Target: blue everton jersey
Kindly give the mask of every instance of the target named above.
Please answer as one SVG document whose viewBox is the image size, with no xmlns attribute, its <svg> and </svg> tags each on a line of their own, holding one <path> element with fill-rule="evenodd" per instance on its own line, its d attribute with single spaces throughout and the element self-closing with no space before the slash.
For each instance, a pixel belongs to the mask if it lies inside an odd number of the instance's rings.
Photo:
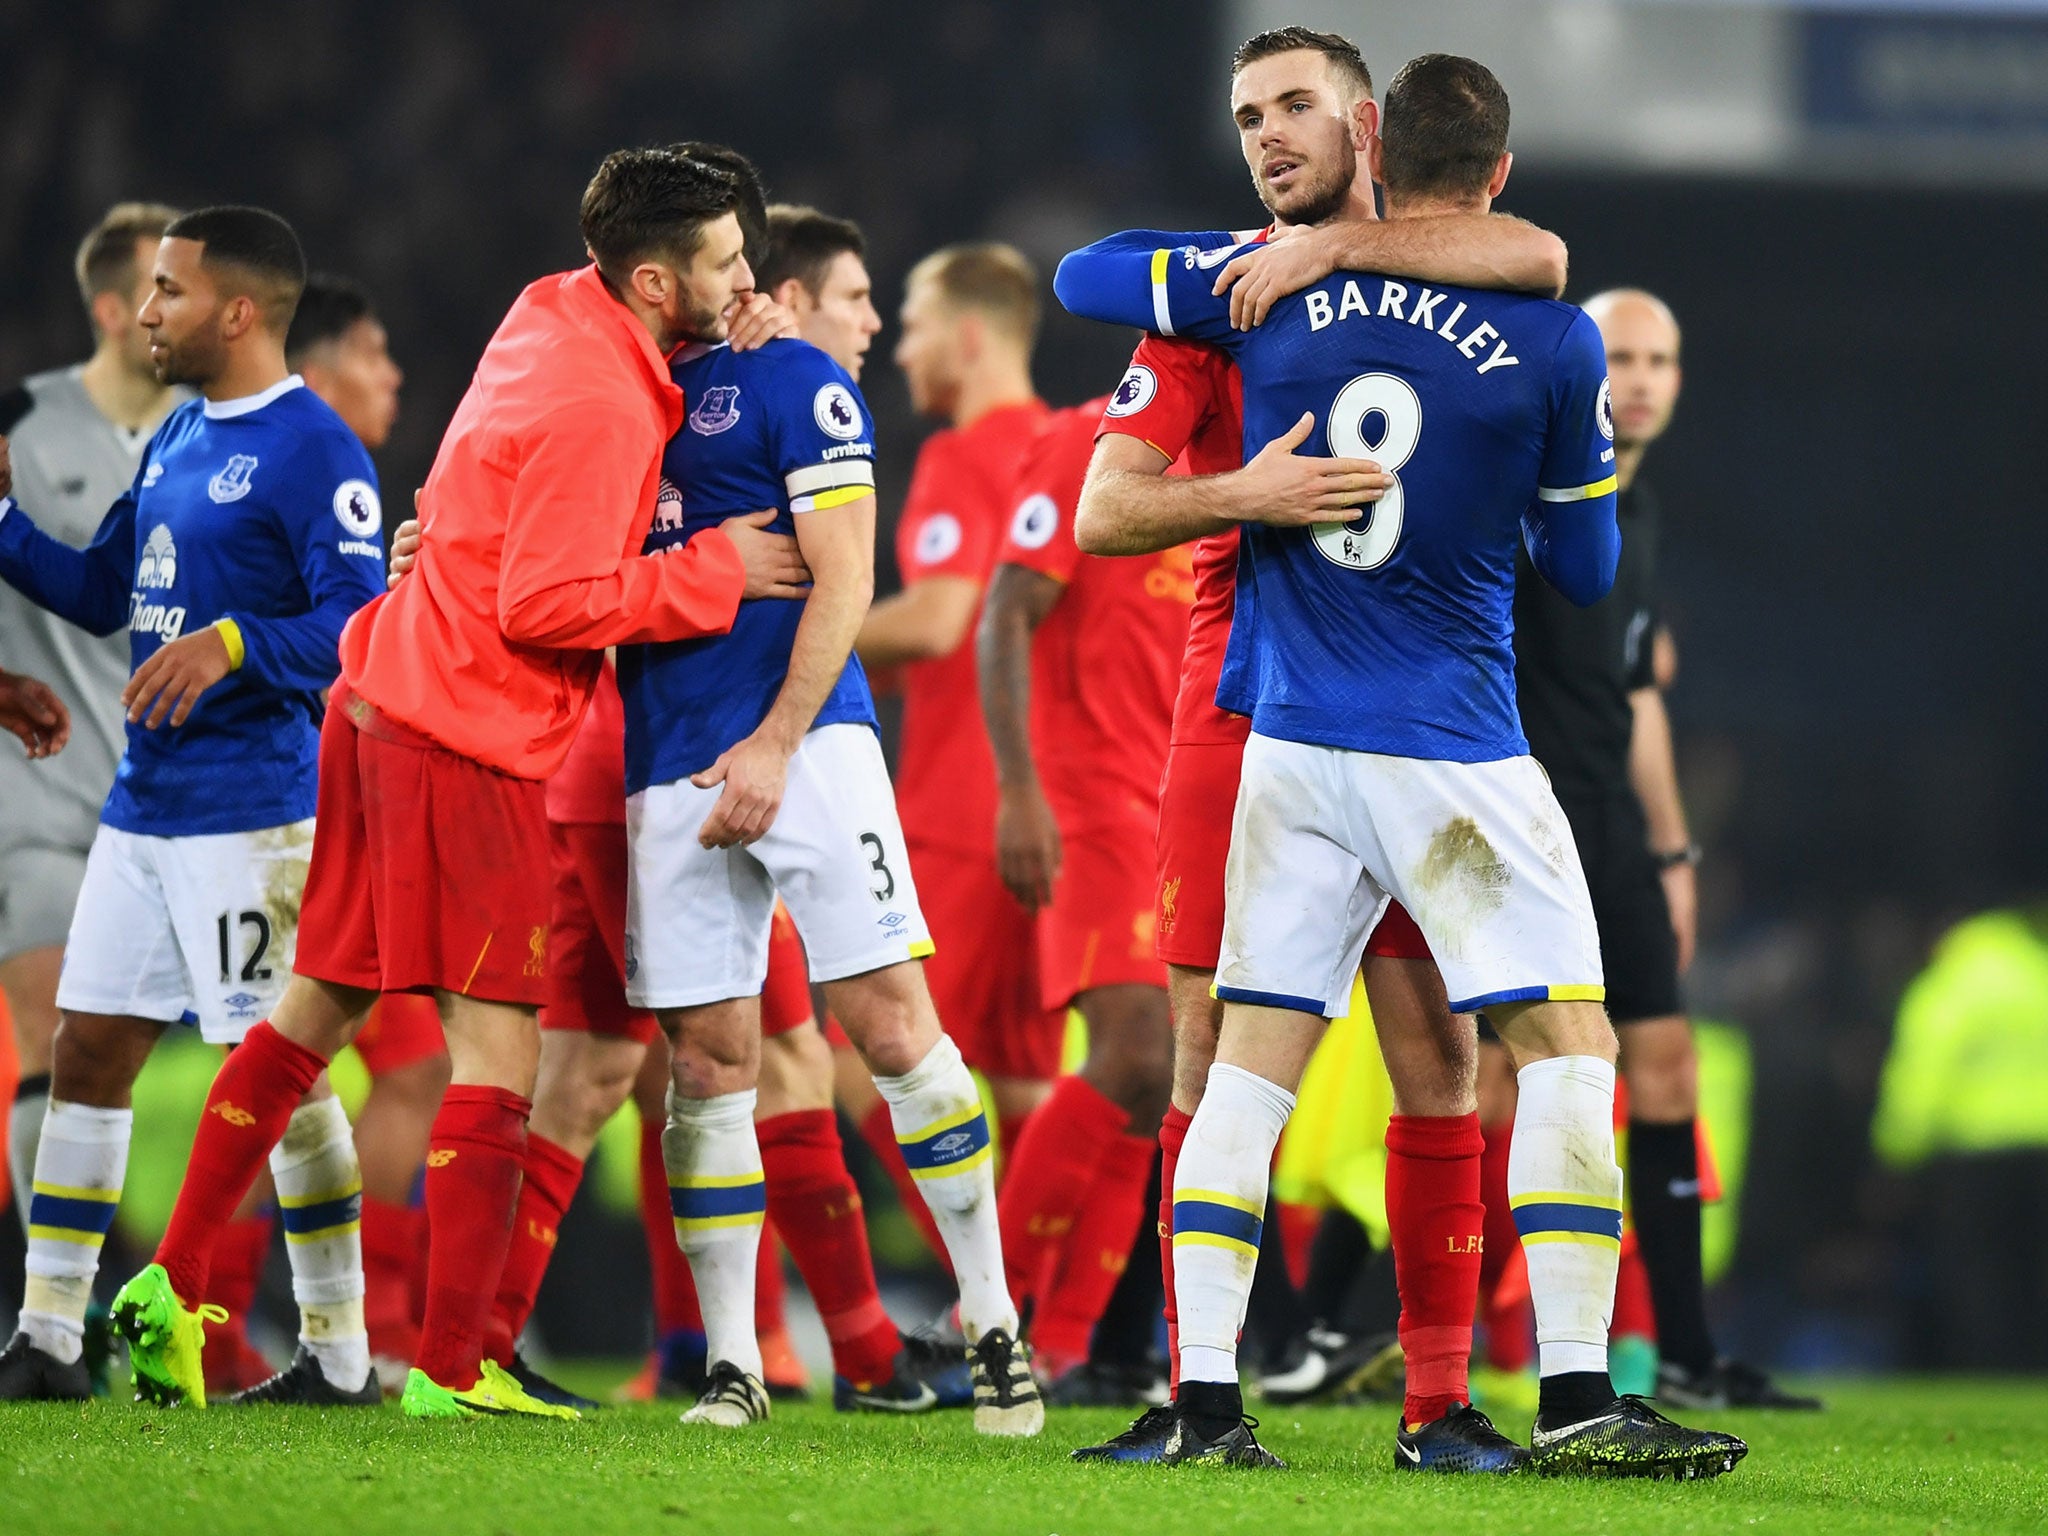
<svg viewBox="0 0 2048 1536">
<path fill-rule="evenodd" d="M 89 547 L 76 550 L 33 526 L 34 509 L 0 504 L 0 576 L 42 606 L 97 634 L 129 629 L 132 667 L 139 667 L 165 644 L 224 619 L 233 620 L 244 646 L 243 664 L 200 696 L 183 726 L 128 724 L 126 749 L 101 818 L 108 825 L 143 835 L 178 836 L 257 830 L 314 815 L 321 693 L 338 675 L 338 639 L 347 618 L 384 588 L 381 506 L 374 471 L 361 443 L 339 417 L 295 377 L 258 396 L 228 402 L 188 401 L 169 416 L 148 446 L 131 489 L 114 503 Z"/>
<path fill-rule="evenodd" d="M 874 432 L 867 409 L 851 377 L 824 353 L 802 341 L 783 339 L 742 354 L 723 346 L 688 349 L 672 368 L 685 397 L 687 419 L 666 448 L 659 497 L 646 553 L 680 548 L 697 534 L 735 516 L 775 508 L 774 532 L 794 534 L 796 518 L 873 495 Z M 762 724 L 785 681 L 804 604 L 786 598 L 742 601 L 731 630 L 723 636 L 619 648 L 618 676 L 626 713 L 627 793 L 698 773 Z M 860 661 L 851 658 L 813 724 L 877 723 L 872 698 Z"/>
<path fill-rule="evenodd" d="M 1057 285 L 1070 310 L 1222 346 L 1243 373 L 1246 459 L 1311 413 L 1316 424 L 1298 453 L 1375 459 L 1397 483 L 1356 520 L 1293 530 L 1246 524 L 1240 548 L 1235 616 L 1217 703 L 1251 718 L 1262 735 L 1398 756 L 1477 763 L 1526 753 L 1513 690 L 1512 611 L 1517 539 L 1525 539 L 1538 569 L 1577 603 L 1596 601 L 1611 581 L 1618 545 L 1612 436 L 1604 347 L 1596 325 L 1577 307 L 1545 299 L 1342 271 L 1278 303 L 1256 330 L 1232 330 L 1227 299 L 1210 293 L 1218 267 L 1245 247 L 1138 249 L 1123 237 L 1068 257 Z"/>
</svg>

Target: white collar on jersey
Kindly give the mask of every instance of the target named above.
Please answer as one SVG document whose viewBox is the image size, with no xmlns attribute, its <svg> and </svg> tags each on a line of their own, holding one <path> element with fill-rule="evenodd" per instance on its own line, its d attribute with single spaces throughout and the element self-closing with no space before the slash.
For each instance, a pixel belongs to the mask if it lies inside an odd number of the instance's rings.
<svg viewBox="0 0 2048 1536">
<path fill-rule="evenodd" d="M 290 391 L 304 386 L 303 378 L 295 373 L 258 394 L 224 401 L 205 400 L 204 413 L 210 419 L 218 420 L 235 418 L 260 410 Z"/>
</svg>

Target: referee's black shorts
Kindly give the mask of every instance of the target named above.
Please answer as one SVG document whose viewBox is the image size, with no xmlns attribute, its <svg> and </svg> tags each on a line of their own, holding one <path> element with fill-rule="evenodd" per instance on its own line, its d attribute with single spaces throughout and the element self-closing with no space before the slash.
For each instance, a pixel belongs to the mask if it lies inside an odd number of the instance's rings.
<svg viewBox="0 0 2048 1536">
<path fill-rule="evenodd" d="M 1598 799 L 1561 799 L 1585 870 L 1599 936 L 1609 1017 L 1616 1026 L 1682 1013 L 1675 939 L 1660 871 L 1647 846 L 1647 831 L 1640 805 L 1631 792 Z"/>
</svg>

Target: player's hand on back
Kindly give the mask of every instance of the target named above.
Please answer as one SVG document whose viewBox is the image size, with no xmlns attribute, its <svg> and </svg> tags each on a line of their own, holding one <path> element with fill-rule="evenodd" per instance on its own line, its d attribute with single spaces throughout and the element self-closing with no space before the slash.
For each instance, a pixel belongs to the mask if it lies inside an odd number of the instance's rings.
<svg viewBox="0 0 2048 1536">
<path fill-rule="evenodd" d="M 1245 332 L 1263 323 L 1276 301 L 1318 282 L 1335 270 L 1335 253 L 1325 231 L 1297 227 L 1277 232 L 1264 243 L 1232 259 L 1220 271 L 1211 292 L 1218 296 L 1230 291 L 1232 328 Z"/>
<path fill-rule="evenodd" d="M 417 518 L 404 520 L 395 532 L 389 548 L 389 567 L 386 587 L 396 587 L 401 579 L 414 568 L 421 542 L 421 524 Z M 415 491 L 415 506 L 417 511 L 420 492 Z"/>
<path fill-rule="evenodd" d="M 746 573 L 745 598 L 803 598 L 808 596 L 811 574 L 802 557 L 798 543 L 793 536 L 769 532 L 767 526 L 778 514 L 772 509 L 727 519 L 719 525 L 720 531 L 731 540 L 740 555 Z"/>
<path fill-rule="evenodd" d="M 699 842 L 705 848 L 721 848 L 751 844 L 770 829 L 784 796 L 788 763 L 794 748 L 760 731 L 723 752 L 710 768 L 693 775 L 690 782 L 701 789 L 723 784 L 724 790 L 699 830 Z"/>
<path fill-rule="evenodd" d="M 135 671 L 121 697 L 129 720 L 153 731 L 166 722 L 175 727 L 184 724 L 199 696 L 234 670 L 226 640 L 219 628 L 208 626 L 163 645 Z"/>
<path fill-rule="evenodd" d="M 1062 845 L 1055 816 L 1041 788 L 1036 784 L 1004 786 L 1000 794 L 996 831 L 999 872 L 1006 887 L 1027 910 L 1036 911 L 1049 905 L 1062 862 Z"/>
<path fill-rule="evenodd" d="M 1297 454 L 1316 426 L 1313 413 L 1305 413 L 1288 432 L 1270 442 L 1239 470 L 1234 471 L 1233 501 L 1239 520 L 1279 527 L 1300 527 L 1351 519 L 1357 508 L 1378 500 L 1394 483 L 1394 477 L 1372 460 Z"/>
<path fill-rule="evenodd" d="M 8 441 L 5 436 L 0 436 L 0 499 L 10 495 L 12 486 L 11 457 Z"/>
<path fill-rule="evenodd" d="M 45 684 L 34 678 L 0 671 L 0 728 L 20 739 L 29 759 L 47 758 L 62 750 L 69 738 L 71 723 L 67 708 L 59 697 Z"/>
<path fill-rule="evenodd" d="M 762 293 L 754 292 L 736 305 L 729 320 L 727 341 L 733 352 L 743 352 L 759 348 L 775 338 L 799 336 L 796 318 L 792 311 Z"/>
</svg>

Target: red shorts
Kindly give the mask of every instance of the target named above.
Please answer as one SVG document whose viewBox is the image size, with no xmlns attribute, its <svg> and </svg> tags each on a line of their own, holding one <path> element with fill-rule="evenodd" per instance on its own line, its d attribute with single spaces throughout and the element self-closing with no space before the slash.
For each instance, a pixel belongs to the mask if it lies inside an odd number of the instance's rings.
<svg viewBox="0 0 2048 1536">
<path fill-rule="evenodd" d="M 630 1006 L 624 991 L 628 839 L 623 823 L 550 823 L 548 828 L 554 884 L 549 961 L 549 996 L 539 1015 L 541 1028 L 584 1032 L 651 1043 L 660 1032 L 654 1012 Z M 793 923 L 779 902 L 775 910 L 761 1017 L 764 1036 L 785 1033 L 809 1021 L 813 1015 L 804 953 Z"/>
<path fill-rule="evenodd" d="M 1009 894 L 998 876 L 992 854 L 912 847 L 910 855 L 920 901 L 936 949 L 923 965 L 939 1018 L 969 1064 L 991 1077 L 1049 1081 L 1058 1074 L 1065 1034 L 1065 1009 L 1043 1006 L 1033 917 Z"/>
<path fill-rule="evenodd" d="M 352 1043 L 373 1079 L 445 1053 L 446 1045 L 434 997 L 415 993 L 387 993 L 379 999 Z"/>
<path fill-rule="evenodd" d="M 1168 964 L 1213 971 L 1219 960 L 1224 914 L 1225 873 L 1244 750 L 1243 743 L 1179 743 L 1170 747 L 1163 777 L 1157 841 L 1156 923 L 1158 959 Z M 1402 959 L 1433 959 L 1420 931 L 1399 903 L 1392 903 L 1367 943 L 1366 955 Z"/>
<path fill-rule="evenodd" d="M 539 1015 L 542 1029 L 575 1031 L 651 1043 L 659 1032 L 654 1013 L 630 1006 L 625 995 L 625 949 L 628 833 L 623 823 L 550 823 L 547 828 L 553 876 L 548 998 Z"/>
<path fill-rule="evenodd" d="M 550 879 L 543 782 L 498 773 L 384 717 L 343 682 L 334 688 L 321 736 L 316 836 L 301 912 L 295 971 L 322 981 L 389 992 L 448 991 L 487 1000 L 536 1006 L 546 998 Z"/>
<path fill-rule="evenodd" d="M 1049 1008 L 1065 1009 L 1080 993 L 1099 987 L 1126 984 L 1166 987 L 1167 975 L 1157 950 L 1154 873 L 1148 853 L 1152 829 L 1139 827 L 1086 831 L 1062 842 L 1062 864 L 1050 906 L 1041 913 L 1038 927 L 1039 965 L 1043 1000 Z"/>
</svg>

